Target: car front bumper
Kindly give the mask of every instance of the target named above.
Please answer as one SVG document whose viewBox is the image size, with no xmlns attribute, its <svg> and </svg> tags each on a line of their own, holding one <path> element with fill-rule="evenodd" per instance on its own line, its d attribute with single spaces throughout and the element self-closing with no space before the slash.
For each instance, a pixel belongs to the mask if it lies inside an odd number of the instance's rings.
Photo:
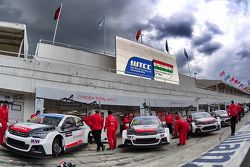
<svg viewBox="0 0 250 167">
<path fill-rule="evenodd" d="M 5 137 L 6 142 L 4 146 L 10 150 L 24 155 L 37 157 L 42 156 L 48 155 L 48 156 L 52 155 L 50 150 L 52 150 L 51 146 L 48 142 L 48 140 L 44 139 L 29 137 L 24 137 L 18 136 L 11 134 L 7 131 Z"/>
<path fill-rule="evenodd" d="M 216 122 L 216 123 L 205 125 L 196 125 L 194 128 L 194 133 L 203 133 L 215 131 L 220 129 L 220 124 Z"/>
<path fill-rule="evenodd" d="M 123 143 L 125 146 L 132 147 L 143 147 L 154 146 L 158 146 L 166 144 L 170 143 L 169 142 L 167 139 L 167 136 L 164 134 L 158 134 L 154 135 L 147 135 L 143 136 L 131 135 L 127 135 L 127 136 L 123 141 L 125 142 Z"/>
</svg>

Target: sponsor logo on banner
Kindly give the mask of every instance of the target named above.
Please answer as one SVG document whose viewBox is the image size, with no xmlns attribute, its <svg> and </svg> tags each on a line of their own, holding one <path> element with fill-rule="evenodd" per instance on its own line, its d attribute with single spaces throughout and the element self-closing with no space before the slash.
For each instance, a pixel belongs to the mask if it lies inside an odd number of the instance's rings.
<svg viewBox="0 0 250 167">
<path fill-rule="evenodd" d="M 153 61 L 154 67 L 154 72 L 155 78 L 164 79 L 168 79 L 172 78 L 173 74 L 173 65 L 157 60 L 154 59 Z"/>
<path fill-rule="evenodd" d="M 140 76 L 153 79 L 154 78 L 154 74 L 152 61 L 144 59 L 137 57 L 131 57 L 128 61 L 125 71 L 126 75 L 127 74 L 133 75 Z"/>
<path fill-rule="evenodd" d="M 125 71 L 126 74 L 135 75 L 149 78 L 154 79 L 154 78 L 163 79 L 168 79 L 172 78 L 173 74 L 173 67 L 175 67 L 171 64 L 170 64 L 157 60 L 154 59 L 153 61 L 148 60 L 137 57 L 131 57 L 128 61 Z"/>
</svg>

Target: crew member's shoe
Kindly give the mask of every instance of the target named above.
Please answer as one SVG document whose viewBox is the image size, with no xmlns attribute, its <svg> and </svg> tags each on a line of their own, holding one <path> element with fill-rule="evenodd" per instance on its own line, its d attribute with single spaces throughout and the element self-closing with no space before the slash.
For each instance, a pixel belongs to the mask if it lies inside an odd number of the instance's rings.
<svg viewBox="0 0 250 167">
<path fill-rule="evenodd" d="M 100 151 L 100 148 L 95 149 L 98 151 Z"/>
</svg>

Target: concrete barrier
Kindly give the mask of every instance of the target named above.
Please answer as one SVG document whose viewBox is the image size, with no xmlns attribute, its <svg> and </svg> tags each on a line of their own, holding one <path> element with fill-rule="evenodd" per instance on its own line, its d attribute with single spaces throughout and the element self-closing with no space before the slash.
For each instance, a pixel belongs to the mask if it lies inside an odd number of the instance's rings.
<svg viewBox="0 0 250 167">
<path fill-rule="evenodd" d="M 201 156 L 185 164 L 181 165 L 181 167 L 238 167 L 244 164 L 248 166 L 250 166 L 249 164 L 245 164 L 249 162 L 249 161 L 244 160 L 248 152 L 250 145 L 250 121 L 249 119 L 237 132 L 234 136 L 230 136 L 225 140 L 224 141 L 207 152 L 202 154 Z"/>
</svg>

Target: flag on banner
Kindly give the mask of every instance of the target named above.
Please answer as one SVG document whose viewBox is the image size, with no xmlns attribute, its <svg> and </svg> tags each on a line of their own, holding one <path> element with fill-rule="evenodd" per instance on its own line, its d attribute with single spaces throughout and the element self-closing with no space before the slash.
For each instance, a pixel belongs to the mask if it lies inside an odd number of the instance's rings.
<svg viewBox="0 0 250 167">
<path fill-rule="evenodd" d="M 224 79 L 225 83 L 230 77 L 230 74 L 228 74 Z"/>
<path fill-rule="evenodd" d="M 224 70 L 218 75 L 221 77 L 225 76 L 225 74 Z"/>
<path fill-rule="evenodd" d="M 136 34 L 136 40 L 138 41 L 141 36 L 141 29 L 139 29 Z"/>
<path fill-rule="evenodd" d="M 168 51 L 169 53 L 168 43 L 166 38 L 166 44 L 165 45 L 167 53 Z"/>
<path fill-rule="evenodd" d="M 234 80 L 234 84 L 238 84 L 239 81 L 236 79 Z"/>
<path fill-rule="evenodd" d="M 57 20 L 60 16 L 61 6 L 59 7 L 58 8 L 55 13 L 54 16 L 54 20 Z"/>
<path fill-rule="evenodd" d="M 102 29 L 102 27 L 105 21 L 105 16 L 98 22 L 97 29 Z"/>
<path fill-rule="evenodd" d="M 184 55 L 188 60 L 189 57 L 184 47 Z"/>
</svg>

